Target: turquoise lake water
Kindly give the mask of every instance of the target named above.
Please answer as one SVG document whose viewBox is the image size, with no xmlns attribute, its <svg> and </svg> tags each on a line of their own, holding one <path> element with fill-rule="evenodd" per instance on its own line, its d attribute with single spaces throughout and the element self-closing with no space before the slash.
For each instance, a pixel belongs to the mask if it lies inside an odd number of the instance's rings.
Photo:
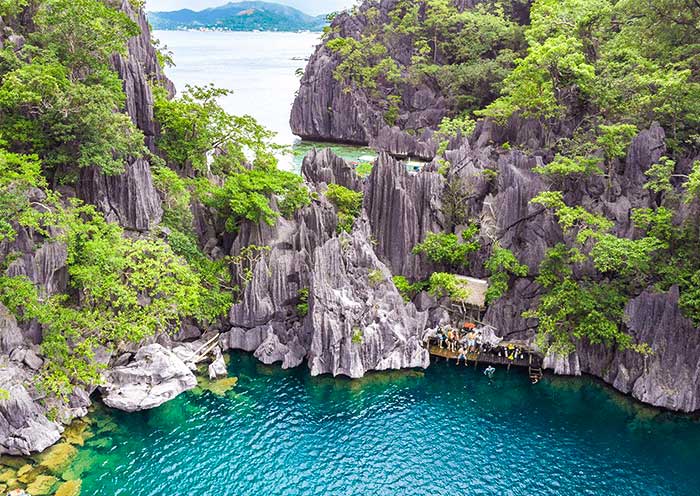
<svg viewBox="0 0 700 496">
<path fill-rule="evenodd" d="M 698 495 L 700 490 L 700 422 L 641 406 L 588 379 L 547 378 L 533 387 L 523 371 L 498 369 L 492 383 L 479 371 L 440 362 L 425 371 L 377 373 L 358 381 L 312 378 L 304 367 L 289 371 L 260 364 L 249 355 L 235 353 L 229 365 L 230 374 L 239 377 L 238 385 L 222 397 L 208 391 L 190 392 L 151 412 L 127 414 L 100 409 L 91 417 L 96 436 L 87 441 L 70 470 L 83 478 L 83 495 L 105 496 L 274 495 L 437 495 L 483 494 L 524 495 L 538 494 L 645 495 Z"/>
</svg>

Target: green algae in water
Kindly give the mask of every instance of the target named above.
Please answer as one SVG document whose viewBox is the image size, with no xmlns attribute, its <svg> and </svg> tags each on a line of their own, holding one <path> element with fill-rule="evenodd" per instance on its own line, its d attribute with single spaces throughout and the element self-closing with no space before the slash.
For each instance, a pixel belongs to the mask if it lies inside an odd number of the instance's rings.
<svg viewBox="0 0 700 496">
<path fill-rule="evenodd" d="M 82 494 L 94 496 L 223 494 L 414 495 L 497 494 L 697 495 L 700 484 L 700 422 L 639 405 L 589 379 L 564 379 L 548 377 L 533 387 L 523 371 L 498 369 L 492 383 L 485 378 L 482 371 L 439 362 L 426 371 L 374 373 L 359 381 L 310 376 L 304 367 L 289 371 L 261 365 L 248 354 L 233 354 L 228 372 L 240 379 L 234 390 L 221 397 L 206 391 L 199 395 L 187 393 L 156 410 L 129 414 L 98 408 L 92 416 L 96 432 L 99 425 L 116 425 L 88 440 L 72 464 L 82 466 L 72 474 L 83 478 Z M 96 444 L 108 438 L 111 449 L 93 449 Z"/>
</svg>

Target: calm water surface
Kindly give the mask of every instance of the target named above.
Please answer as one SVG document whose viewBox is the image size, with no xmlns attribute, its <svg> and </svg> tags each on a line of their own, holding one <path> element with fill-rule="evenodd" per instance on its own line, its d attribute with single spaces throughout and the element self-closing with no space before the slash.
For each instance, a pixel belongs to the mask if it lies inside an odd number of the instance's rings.
<svg viewBox="0 0 700 496">
<path fill-rule="evenodd" d="M 92 416 L 96 437 L 89 439 L 71 468 L 72 476 L 83 476 L 83 494 L 99 496 L 280 495 L 487 495 L 578 494 L 603 495 L 698 495 L 700 491 L 700 424 L 695 420 L 643 407 L 589 380 L 547 378 L 537 386 L 531 386 L 524 372 L 498 370 L 491 384 L 480 371 L 439 362 L 423 373 L 415 371 L 373 374 L 357 382 L 310 377 L 305 367 L 290 371 L 259 364 L 248 354 L 233 354 L 228 372 L 240 378 L 238 386 L 221 397 L 207 391 L 189 392 L 156 410 L 135 414 L 99 410 Z"/>
</svg>

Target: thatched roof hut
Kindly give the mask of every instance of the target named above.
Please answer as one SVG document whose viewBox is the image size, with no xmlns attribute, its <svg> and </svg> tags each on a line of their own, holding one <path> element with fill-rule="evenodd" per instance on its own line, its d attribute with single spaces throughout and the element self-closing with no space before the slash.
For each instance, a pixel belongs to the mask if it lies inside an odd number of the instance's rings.
<svg viewBox="0 0 700 496">
<path fill-rule="evenodd" d="M 467 298 L 458 302 L 477 308 L 481 309 L 485 308 L 486 293 L 489 286 L 488 281 L 473 278 L 465 276 L 456 276 L 457 280 L 461 283 L 468 292 Z"/>
</svg>

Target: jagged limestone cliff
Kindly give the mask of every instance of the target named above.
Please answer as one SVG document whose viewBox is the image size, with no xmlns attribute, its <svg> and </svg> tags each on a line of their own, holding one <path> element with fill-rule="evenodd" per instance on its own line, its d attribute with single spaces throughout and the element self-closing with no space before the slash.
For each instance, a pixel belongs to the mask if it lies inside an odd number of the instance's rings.
<svg viewBox="0 0 700 496">
<path fill-rule="evenodd" d="M 671 172 L 674 178 L 689 178 L 699 157 L 697 146 L 675 142 L 677 119 L 666 127 L 650 119 L 643 128 L 635 130 L 613 156 L 598 133 L 626 131 L 624 125 L 594 125 L 597 102 L 573 82 L 569 87 L 554 77 L 553 101 L 559 110 L 546 118 L 537 118 L 539 107 L 525 108 L 529 117 L 515 114 L 504 120 L 479 120 L 471 137 L 452 135 L 444 153 L 439 153 L 434 134 L 444 117 L 454 115 L 446 94 L 428 78 L 416 83 L 407 60 L 418 53 L 419 30 L 408 29 L 401 19 L 413 19 L 410 8 L 398 1 L 363 2 L 358 10 L 337 16 L 332 28 L 309 62 L 290 119 L 295 132 L 311 139 L 365 143 L 397 156 L 413 156 L 436 160 L 416 176 L 409 176 L 402 165 L 387 155 L 381 155 L 364 186 L 365 206 L 379 257 L 394 273 L 418 282 L 438 268 L 429 259 L 413 255 L 411 250 L 431 232 L 460 231 L 466 226 L 452 224 L 449 213 L 456 185 L 468 218 L 479 225 L 481 248 L 459 272 L 481 277 L 493 275 L 484 266 L 496 246 L 510 250 L 531 274 L 523 279 L 509 274 L 509 290 L 490 303 L 484 319 L 506 337 L 534 340 L 540 326 L 537 319 L 523 314 L 537 308 L 549 290 L 538 283 L 542 268 L 555 246 L 575 246 L 570 229 L 564 229 L 559 214 L 539 201 L 540 193 L 560 189 L 564 204 L 612 222 L 610 232 L 619 244 L 643 243 L 648 233 L 639 227 L 639 213 L 672 211 L 670 228 L 697 238 L 700 209 L 697 200 L 678 201 L 685 191 L 681 180 L 674 180 L 661 192 L 649 183 L 672 155 Z M 643 402 L 679 411 L 697 411 L 700 394 L 700 362 L 697 357 L 698 326 L 687 315 L 692 284 L 685 287 L 685 308 L 679 301 L 679 288 L 657 276 L 640 277 L 625 290 L 626 303 L 620 307 L 619 328 L 634 344 L 650 346 L 643 352 L 614 343 L 593 344 L 584 336 L 565 355 L 551 353 L 547 365 L 560 374 L 592 374 Z M 602 172 L 552 174 L 549 166 L 571 150 L 588 146 Z M 574 22 L 579 13 L 570 1 L 552 10 L 540 5 L 537 30 L 531 35 L 532 53 L 551 40 L 536 37 L 555 30 L 546 19 L 560 16 Z M 609 287 L 616 274 L 603 272 L 590 260 L 573 267 L 572 281 L 586 280 L 592 289 Z M 392 82 L 381 71 L 376 74 L 377 88 L 365 86 L 362 78 L 376 67 L 388 67 L 398 64 L 404 81 Z M 531 2 L 501 2 L 519 25 L 528 25 Z M 423 292 L 414 298 L 417 305 L 430 313 L 429 325 L 437 324 L 445 315 Z M 360 57 L 355 48 L 379 39 L 379 52 L 394 62 Z M 531 74 L 507 81 L 509 93 L 525 99 L 517 87 L 529 88 Z M 419 22 L 427 22 L 426 10 L 439 9 L 430 2 L 416 2 Z M 428 47 L 436 65 L 446 66 L 450 63 L 432 42 Z M 400 95 L 394 127 L 385 121 L 395 95 Z M 581 58 L 606 68 L 593 51 Z M 380 24 L 392 25 L 393 39 L 375 28 Z M 697 78 L 685 82 L 684 90 L 697 93 Z M 637 19 L 654 18 L 654 14 L 640 8 Z M 623 17 L 638 7 L 618 5 Z M 673 13 L 666 18 L 670 25 L 685 15 Z M 456 5 L 460 11 L 474 7 L 473 2 Z M 494 104 L 508 105 L 516 97 L 510 96 Z M 608 32 L 583 37 L 582 44 Z M 537 54 L 526 63 L 538 64 Z M 637 118 L 629 108 L 627 120 Z M 640 264 L 639 273 L 651 272 Z M 640 121 L 655 115 L 650 110 Z M 660 120 L 666 116 L 657 108 Z M 495 105 L 491 114 L 501 112 Z M 607 20 L 603 11 L 598 19 Z"/>
</svg>

